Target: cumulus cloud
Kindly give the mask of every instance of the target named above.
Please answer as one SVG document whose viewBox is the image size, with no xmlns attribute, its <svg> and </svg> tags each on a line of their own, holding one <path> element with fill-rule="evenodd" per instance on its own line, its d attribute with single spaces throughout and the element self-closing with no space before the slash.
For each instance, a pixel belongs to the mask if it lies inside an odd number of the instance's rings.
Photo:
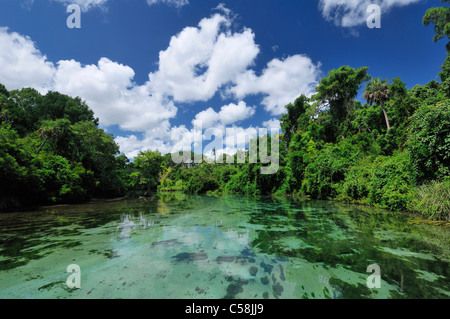
<svg viewBox="0 0 450 319">
<path fill-rule="evenodd" d="M 320 0 L 319 7 L 323 16 L 326 20 L 334 22 L 335 26 L 346 27 L 354 27 L 363 24 L 365 24 L 368 16 L 367 9 L 370 4 L 379 4 L 383 14 L 384 13 L 388 12 L 391 8 L 404 6 L 419 2 L 420 0 Z"/>
<path fill-rule="evenodd" d="M 320 64 L 315 65 L 309 57 L 302 55 L 294 55 L 283 60 L 275 59 L 269 62 L 260 76 L 256 75 L 255 71 L 250 70 L 237 76 L 235 82 L 236 84 L 227 90 L 238 98 L 242 98 L 250 94 L 264 94 L 265 96 L 262 102 L 266 110 L 270 112 L 274 115 L 281 115 L 285 110 L 285 105 L 293 101 L 302 94 L 309 96 L 313 94 L 319 80 L 320 74 Z"/>
<path fill-rule="evenodd" d="M 24 87 L 32 87 L 41 92 L 45 91 L 51 86 L 53 77 L 55 71 L 55 67 L 53 63 L 47 60 L 46 56 L 41 53 L 36 47 L 35 44 L 29 37 L 23 36 L 15 32 L 9 32 L 7 28 L 1 26 L 0 31 L 0 62 L 1 71 L 0 74 L 0 83 L 4 84 L 9 89 L 20 89 Z"/>
<path fill-rule="evenodd" d="M 251 107 L 246 105 L 245 101 L 241 101 L 237 104 L 231 103 L 227 105 L 221 107 L 221 111 L 217 112 L 212 108 L 209 108 L 197 114 L 192 122 L 194 126 L 202 127 L 203 129 L 207 129 L 216 126 L 225 126 L 230 125 L 243 120 L 247 119 L 251 117 L 255 114 L 255 107 Z"/>
<path fill-rule="evenodd" d="M 241 32 L 234 33 L 229 30 L 230 20 L 222 15 L 216 14 L 209 18 L 202 19 L 197 27 L 186 27 L 177 35 L 172 37 L 168 48 L 159 54 L 159 70 L 149 75 L 150 81 L 155 89 L 173 97 L 176 102 L 206 101 L 213 97 L 220 87 L 232 81 L 251 65 L 259 52 L 259 48 L 254 41 L 254 33 L 249 29 L 245 29 Z"/>
<path fill-rule="evenodd" d="M 170 122 L 168 121 L 163 121 L 159 125 L 147 130 L 142 138 L 139 138 L 135 133 L 127 136 L 119 136 L 114 139 L 120 146 L 120 150 L 129 158 L 133 158 L 137 156 L 140 151 L 151 150 L 157 150 L 164 154 L 170 153 L 174 147 L 171 138 L 173 132 L 180 131 L 184 132 L 184 126 L 180 127 L 171 127 Z M 190 141 L 188 145 L 191 145 Z"/>
<path fill-rule="evenodd" d="M 261 125 L 269 130 L 276 130 L 280 131 L 281 130 L 281 126 L 280 121 L 278 118 L 273 118 L 267 121 L 264 121 Z"/>
<path fill-rule="evenodd" d="M 177 109 L 172 101 L 160 94 L 152 94 L 148 83 L 140 86 L 133 83 L 134 71 L 129 67 L 112 61 L 106 58 L 101 58 L 97 65 L 91 65 L 83 66 L 74 60 L 58 62 L 58 68 L 54 78 L 54 90 L 73 96 L 80 96 L 92 107 L 104 126 L 118 125 L 123 129 L 133 131 L 144 131 L 176 115 Z"/>
</svg>

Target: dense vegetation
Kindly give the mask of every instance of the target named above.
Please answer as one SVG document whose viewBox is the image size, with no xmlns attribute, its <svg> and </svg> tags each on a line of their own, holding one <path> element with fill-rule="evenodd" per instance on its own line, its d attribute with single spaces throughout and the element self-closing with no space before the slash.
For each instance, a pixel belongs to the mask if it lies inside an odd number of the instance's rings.
<svg viewBox="0 0 450 319">
<path fill-rule="evenodd" d="M 316 90 L 317 94 L 309 98 L 301 96 L 293 103 L 286 106 L 287 112 L 280 119 L 283 134 L 280 141 L 280 169 L 275 175 L 261 175 L 260 170 L 261 164 L 204 164 L 189 168 L 181 166 L 171 167 L 166 173 L 160 186 L 160 190 L 180 190 L 190 193 L 207 192 L 259 195 L 269 194 L 304 196 L 313 199 L 328 199 L 383 207 L 393 210 L 407 210 L 419 212 L 429 218 L 450 220 L 450 97 L 448 72 L 450 68 L 450 59 L 446 58 L 440 74 L 440 82 L 435 81 L 407 90 L 404 83 L 398 78 L 388 81 L 370 77 L 367 68 L 354 69 L 347 66 L 329 72 L 328 76 L 321 80 Z M 354 99 L 362 87 L 367 104 Z"/>
<path fill-rule="evenodd" d="M 146 196 L 156 191 L 182 191 L 188 193 L 230 193 L 252 195 L 282 195 L 303 196 L 313 199 L 327 199 L 385 207 L 394 210 L 407 210 L 421 213 L 428 218 L 450 220 L 450 58 L 447 57 L 438 76 L 440 81 L 432 81 L 425 85 L 418 85 L 408 90 L 400 78 L 388 79 L 371 78 L 367 67 L 355 69 L 346 65 L 331 71 L 321 80 L 313 97 L 300 96 L 286 107 L 286 113 L 280 119 L 282 131 L 279 148 L 280 167 L 276 174 L 264 175 L 259 171 L 263 164 L 249 160 L 247 151 L 245 163 L 236 163 L 241 153 L 234 155 L 234 164 L 211 163 L 191 164 L 174 164 L 170 154 L 162 155 L 157 151 L 143 151 L 132 161 L 121 155 L 113 137 L 98 127 L 98 120 L 86 104 L 79 99 L 53 92 L 42 95 L 32 89 L 9 91 L 0 84 L 0 210 L 15 209 L 24 206 L 54 203 L 85 201 L 94 198 L 125 196 Z M 449 35 L 449 8 L 433 8 L 427 11 L 423 21 L 425 25 L 434 24 L 436 32 L 435 41 Z M 355 99 L 362 90 L 365 101 Z M 268 137 L 268 145 L 274 140 Z"/>
</svg>

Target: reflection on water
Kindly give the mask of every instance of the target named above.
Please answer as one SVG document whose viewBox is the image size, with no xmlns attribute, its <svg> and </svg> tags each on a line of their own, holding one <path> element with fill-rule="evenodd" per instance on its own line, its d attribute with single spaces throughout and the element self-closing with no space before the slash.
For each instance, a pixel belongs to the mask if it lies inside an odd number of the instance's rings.
<svg viewBox="0 0 450 319">
<path fill-rule="evenodd" d="M 418 224 L 405 215 L 368 208 L 355 207 L 329 203 L 280 198 L 226 196 L 222 197 L 190 196 L 177 194 L 159 195 L 154 198 L 46 208 L 36 212 L 0 214 L 0 298 L 259 298 L 449 298 L 450 229 L 442 226 Z M 65 283 L 69 275 L 66 270 L 71 263 L 81 266 L 81 289 L 69 289 Z M 381 288 L 369 289 L 367 285 L 367 266 L 377 264 L 381 269 Z"/>
</svg>

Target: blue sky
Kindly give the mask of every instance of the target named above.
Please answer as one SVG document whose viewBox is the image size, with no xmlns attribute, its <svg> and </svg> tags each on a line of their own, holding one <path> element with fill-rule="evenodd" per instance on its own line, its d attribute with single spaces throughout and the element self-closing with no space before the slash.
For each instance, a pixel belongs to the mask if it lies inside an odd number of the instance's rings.
<svg viewBox="0 0 450 319">
<path fill-rule="evenodd" d="M 285 106 L 301 94 L 311 95 L 318 82 L 330 70 L 345 65 L 355 67 L 368 66 L 370 75 L 391 80 L 398 75 L 409 87 L 434 80 L 445 57 L 445 42 L 433 43 L 434 28 L 422 25 L 422 17 L 429 7 L 443 5 L 439 0 L 306 0 L 302 1 L 246 0 L 216 1 L 212 0 L 0 0 L 0 80 L 9 90 L 32 86 L 43 93 L 54 90 L 84 99 L 100 119 L 101 126 L 114 135 L 122 150 L 129 157 L 136 156 L 140 150 L 157 149 L 165 153 L 192 142 L 194 124 L 202 124 L 203 129 L 214 129 L 224 134 L 227 127 L 254 137 L 257 127 L 277 128 Z M 81 29 L 69 29 L 66 24 L 67 16 L 66 7 L 72 3 L 80 4 L 81 10 Z M 372 3 L 379 4 L 382 10 L 380 29 L 368 29 L 366 7 Z M 173 139 L 178 133 L 190 137 L 177 143 Z"/>
</svg>

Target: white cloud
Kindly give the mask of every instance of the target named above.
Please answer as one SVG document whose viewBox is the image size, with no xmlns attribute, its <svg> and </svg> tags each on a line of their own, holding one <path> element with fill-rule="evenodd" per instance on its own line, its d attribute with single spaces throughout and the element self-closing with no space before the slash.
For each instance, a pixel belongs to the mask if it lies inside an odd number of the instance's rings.
<svg viewBox="0 0 450 319">
<path fill-rule="evenodd" d="M 159 125 L 152 128 L 145 132 L 143 138 L 139 139 L 136 135 L 133 134 L 125 137 L 123 136 L 119 136 L 115 138 L 116 143 L 121 146 L 120 147 L 121 152 L 125 154 L 129 158 L 133 158 L 137 156 L 140 151 L 151 150 L 155 151 L 156 150 L 160 151 L 162 154 L 166 154 L 172 151 L 171 133 L 176 130 L 180 131 L 181 127 L 171 127 L 169 121 L 164 121 Z"/>
<path fill-rule="evenodd" d="M 196 115 L 194 120 L 192 120 L 192 124 L 197 127 L 201 127 L 205 129 L 212 127 L 217 124 L 220 120 L 220 116 L 213 108 L 209 108 L 201 112 Z"/>
<path fill-rule="evenodd" d="M 235 144 L 237 149 L 243 149 L 246 144 L 252 139 L 258 136 L 258 128 L 252 127 L 245 128 L 233 126 L 226 129 L 225 132 L 224 145 L 226 145 L 228 149 L 232 149 Z"/>
<path fill-rule="evenodd" d="M 209 108 L 197 114 L 192 122 L 194 126 L 202 127 L 203 129 L 207 129 L 215 126 L 224 127 L 249 118 L 255 114 L 255 107 L 251 107 L 246 105 L 245 101 L 241 101 L 237 104 L 231 103 L 227 105 L 221 107 L 221 111 L 217 112 L 212 108 Z"/>
<path fill-rule="evenodd" d="M 145 131 L 158 124 L 175 116 L 177 109 L 169 99 L 159 94 L 152 94 L 148 83 L 141 86 L 135 85 L 132 81 L 135 72 L 129 67 L 122 65 L 105 58 L 101 58 L 97 65 L 91 65 L 83 66 L 74 60 L 58 62 L 58 68 L 54 80 L 54 89 L 65 94 L 82 97 L 94 110 L 103 125 L 107 126 L 117 124 L 123 129 L 134 131 Z"/>
<path fill-rule="evenodd" d="M 161 92 L 173 97 L 176 102 L 206 101 L 213 97 L 220 87 L 232 81 L 240 74 L 246 71 L 252 64 L 260 50 L 254 41 L 254 35 L 250 29 L 245 29 L 239 33 L 232 33 L 229 29 L 231 21 L 219 13 L 209 18 L 202 19 L 197 27 L 187 27 L 171 39 L 169 47 L 165 50 L 160 52 L 159 59 L 159 70 L 149 75 L 151 85 L 156 91 Z"/>
<path fill-rule="evenodd" d="M 234 124 L 236 122 L 241 121 L 247 119 L 251 117 L 255 114 L 255 107 L 251 107 L 247 106 L 245 102 L 240 101 L 237 105 L 233 103 L 222 107 L 219 113 L 220 119 L 223 124 L 226 125 Z"/>
<path fill-rule="evenodd" d="M 270 130 L 273 129 L 278 130 L 280 131 L 281 129 L 280 120 L 276 118 L 272 118 L 274 119 L 271 119 L 262 123 L 263 127 L 264 127 Z"/>
<path fill-rule="evenodd" d="M 152 5 L 161 3 L 166 4 L 177 7 L 178 8 L 189 4 L 189 0 L 147 0 L 148 5 Z"/>
<path fill-rule="evenodd" d="M 320 75 L 320 65 L 316 65 L 307 57 L 303 55 L 296 55 L 288 57 L 284 60 L 274 59 L 270 61 L 260 76 L 256 75 L 255 71 L 250 70 L 237 76 L 235 81 L 236 85 L 230 88 L 228 91 L 238 98 L 242 98 L 250 94 L 262 94 L 266 95 L 262 102 L 266 109 L 274 115 L 281 115 L 285 110 L 285 105 L 293 101 L 302 94 L 309 95 L 313 94 L 318 82 Z"/>
<path fill-rule="evenodd" d="M 51 86 L 52 80 L 55 70 L 54 64 L 48 61 L 45 55 L 42 55 L 40 51 L 36 48 L 34 42 L 28 37 L 23 36 L 15 32 L 9 32 L 7 28 L 0 27 L 0 61 L 0 83 L 4 84 L 9 90 L 16 89 L 20 89 L 24 87 L 32 87 L 41 92 L 45 91 Z"/>
<path fill-rule="evenodd" d="M 385 13 L 395 6 L 399 7 L 409 5 L 418 2 L 422 0 L 320 0 L 319 7 L 325 19 L 329 21 L 333 21 L 336 26 L 345 27 L 354 27 L 363 24 L 365 24 L 368 16 L 367 9 L 370 4 L 379 4 L 383 13 Z"/>
<path fill-rule="evenodd" d="M 223 3 L 219 3 L 217 7 L 216 6 L 215 10 L 222 11 L 226 16 L 230 16 L 232 13 L 232 11 L 230 9 L 226 8 L 225 4 Z"/>
</svg>

